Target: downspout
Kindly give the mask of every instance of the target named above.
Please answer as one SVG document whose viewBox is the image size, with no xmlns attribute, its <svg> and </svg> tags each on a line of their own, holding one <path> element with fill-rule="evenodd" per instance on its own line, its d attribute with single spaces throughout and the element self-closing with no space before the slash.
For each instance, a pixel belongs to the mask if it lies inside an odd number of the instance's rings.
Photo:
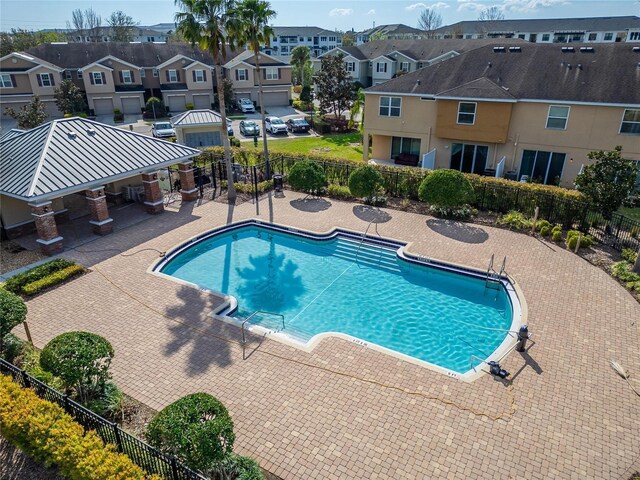
<svg viewBox="0 0 640 480">
<path fill-rule="evenodd" d="M 510 171 L 513 171 L 514 169 L 515 160 L 517 151 L 517 147 L 519 142 L 519 134 L 520 133 L 516 134 L 516 139 L 514 143 L 514 147 L 512 159 L 510 167 Z"/>
</svg>

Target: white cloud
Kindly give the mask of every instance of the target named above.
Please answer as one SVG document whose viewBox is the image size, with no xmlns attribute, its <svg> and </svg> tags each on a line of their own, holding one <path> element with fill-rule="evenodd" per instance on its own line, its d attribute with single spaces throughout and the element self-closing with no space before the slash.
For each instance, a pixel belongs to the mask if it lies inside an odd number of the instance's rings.
<svg viewBox="0 0 640 480">
<path fill-rule="evenodd" d="M 417 9 L 424 9 L 428 8 L 426 4 L 422 3 L 415 3 L 405 7 L 405 10 L 409 11 L 413 11 Z"/>
<path fill-rule="evenodd" d="M 500 6 L 504 11 L 523 12 L 534 12 L 541 8 L 547 8 L 559 5 L 569 4 L 570 2 L 563 0 L 504 0 L 502 5 Z"/>
<path fill-rule="evenodd" d="M 348 16 L 352 14 L 353 13 L 353 9 L 347 8 L 334 8 L 329 12 L 329 16 Z"/>
<path fill-rule="evenodd" d="M 444 2 L 437 2 L 430 6 L 431 9 L 436 9 L 443 8 L 443 9 L 451 7 L 448 4 Z"/>
<path fill-rule="evenodd" d="M 374 15 L 376 14 L 376 10 L 374 9 L 372 9 L 368 11 L 367 14 L 368 15 Z"/>
<path fill-rule="evenodd" d="M 457 10 L 460 11 L 469 10 L 479 12 L 483 11 L 490 7 L 490 5 L 480 3 L 470 0 L 458 0 L 459 4 Z"/>
</svg>

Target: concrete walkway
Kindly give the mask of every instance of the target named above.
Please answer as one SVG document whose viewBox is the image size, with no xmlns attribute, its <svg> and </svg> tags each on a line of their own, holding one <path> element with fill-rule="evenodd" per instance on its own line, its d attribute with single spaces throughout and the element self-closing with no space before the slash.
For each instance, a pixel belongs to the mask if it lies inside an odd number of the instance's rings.
<svg viewBox="0 0 640 480">
<path fill-rule="evenodd" d="M 512 373 L 512 383 L 496 381 L 488 376 L 467 384 L 347 341 L 333 338 L 323 340 L 310 354 L 269 339 L 253 339 L 244 356 L 237 328 L 213 320 L 206 314 L 222 300 L 145 272 L 159 254 L 191 236 L 229 222 L 253 217 L 317 231 L 340 227 L 363 231 L 368 223 L 362 206 L 334 200 L 300 201 L 302 196 L 286 191 L 286 198 L 265 198 L 257 208 L 249 202 L 233 208 L 217 202 L 186 205 L 92 242 L 82 254 L 83 246 L 64 254 L 93 268 L 93 272 L 28 301 L 28 320 L 36 346 L 41 347 L 61 332 L 87 329 L 111 340 L 116 353 L 112 368 L 116 382 L 129 394 L 158 410 L 191 391 L 208 391 L 228 406 L 236 426 L 238 452 L 256 457 L 265 468 L 287 479 L 414 479 L 421 478 L 508 479 L 627 479 L 640 465 L 640 400 L 608 365 L 610 358 L 620 361 L 635 378 L 640 378 L 640 305 L 607 274 L 559 246 L 505 230 L 442 221 L 415 214 L 388 210 L 390 220 L 377 226 L 380 235 L 412 242 L 415 253 L 484 269 L 491 254 L 508 256 L 508 271 L 521 286 L 528 304 L 530 329 L 536 342 L 524 354 L 510 353 L 503 366 Z M 124 251 L 126 256 L 114 254 L 113 248 Z"/>
</svg>

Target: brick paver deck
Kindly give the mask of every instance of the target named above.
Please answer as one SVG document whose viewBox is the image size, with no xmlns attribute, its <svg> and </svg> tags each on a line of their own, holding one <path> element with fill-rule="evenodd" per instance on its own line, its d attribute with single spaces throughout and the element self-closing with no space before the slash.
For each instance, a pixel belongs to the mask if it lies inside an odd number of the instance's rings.
<svg viewBox="0 0 640 480">
<path fill-rule="evenodd" d="M 367 225 L 361 206 L 332 200 L 301 212 L 300 196 L 287 191 L 286 197 L 261 201 L 259 216 L 250 202 L 231 209 L 224 204 L 184 205 L 181 210 L 168 212 L 79 248 L 90 253 L 66 252 L 93 269 L 91 273 L 29 301 L 28 319 L 35 344 L 40 347 L 59 333 L 72 330 L 89 330 L 110 339 L 116 351 L 113 367 L 114 379 L 128 394 L 158 409 L 190 392 L 207 391 L 228 405 L 236 425 L 238 452 L 256 457 L 264 467 L 287 479 L 460 478 L 578 478 L 617 479 L 629 474 L 640 458 L 640 400 L 607 364 L 611 358 L 620 361 L 636 378 L 640 378 L 640 305 L 608 275 L 561 247 L 509 231 L 472 225 L 450 229 L 428 217 L 388 209 L 390 220 L 377 226 L 380 235 L 412 242 L 415 253 L 484 269 L 491 254 L 508 255 L 508 271 L 521 286 L 528 304 L 529 324 L 535 343 L 525 354 L 511 353 L 503 365 L 512 373 L 512 385 L 487 376 L 468 384 L 335 337 L 324 340 L 309 354 L 269 339 L 252 343 L 244 361 L 237 328 L 210 319 L 206 313 L 220 300 L 145 272 L 158 255 L 153 249 L 164 251 L 189 237 L 222 224 L 252 217 L 318 231 L 341 227 L 362 231 Z M 124 249 L 126 257 L 107 249 Z"/>
</svg>

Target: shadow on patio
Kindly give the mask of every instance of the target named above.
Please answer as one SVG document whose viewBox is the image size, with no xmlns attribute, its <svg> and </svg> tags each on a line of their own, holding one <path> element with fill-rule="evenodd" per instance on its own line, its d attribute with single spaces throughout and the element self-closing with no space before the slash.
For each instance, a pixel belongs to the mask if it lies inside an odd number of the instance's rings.
<svg viewBox="0 0 640 480">
<path fill-rule="evenodd" d="M 490 237 L 485 230 L 474 225 L 458 221 L 443 219 L 430 219 L 425 222 L 429 228 L 435 232 L 448 238 L 470 244 L 477 244 L 484 243 Z"/>
</svg>

